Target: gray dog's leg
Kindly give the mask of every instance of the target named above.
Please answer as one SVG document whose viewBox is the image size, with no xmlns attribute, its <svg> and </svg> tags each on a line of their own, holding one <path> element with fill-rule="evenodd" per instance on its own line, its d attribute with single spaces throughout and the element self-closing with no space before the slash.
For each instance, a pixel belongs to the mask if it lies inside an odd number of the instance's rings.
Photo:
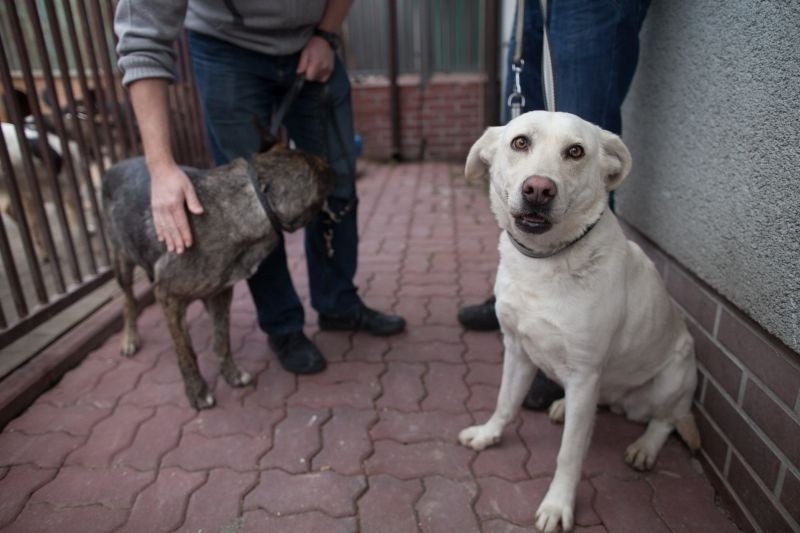
<svg viewBox="0 0 800 533">
<path fill-rule="evenodd" d="M 220 361 L 221 373 L 228 384 L 234 387 L 242 387 L 252 382 L 252 377 L 249 373 L 238 368 L 232 358 L 230 346 L 230 309 L 233 293 L 233 287 L 229 287 L 215 295 L 204 299 L 205 306 L 211 316 L 214 327 L 214 350 Z"/>
<path fill-rule="evenodd" d="M 188 400 L 192 407 L 199 410 L 209 408 L 214 405 L 214 399 L 199 371 L 197 364 L 197 358 L 193 349 L 185 320 L 186 303 L 165 295 L 156 287 L 155 295 L 161 306 L 166 319 L 167 325 L 173 340 L 180 370 L 182 374 Z"/>
<path fill-rule="evenodd" d="M 130 357 L 138 350 L 140 341 L 137 330 L 138 307 L 133 292 L 133 276 L 134 264 L 126 260 L 114 249 L 114 269 L 116 278 L 124 294 L 123 321 L 124 321 L 123 332 L 120 351 L 123 356 Z"/>
</svg>

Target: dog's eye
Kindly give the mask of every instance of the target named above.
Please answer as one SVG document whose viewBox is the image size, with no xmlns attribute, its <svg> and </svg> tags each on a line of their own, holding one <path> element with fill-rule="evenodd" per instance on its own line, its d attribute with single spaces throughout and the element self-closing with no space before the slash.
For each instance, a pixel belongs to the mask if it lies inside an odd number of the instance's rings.
<svg viewBox="0 0 800 533">
<path fill-rule="evenodd" d="M 513 139 L 511 145 L 513 149 L 518 151 L 522 151 L 526 150 L 529 146 L 529 141 L 526 137 L 522 136 L 518 136 Z"/>
<path fill-rule="evenodd" d="M 578 159 L 582 158 L 584 154 L 584 150 L 582 146 L 576 144 L 571 146 L 567 150 L 566 155 L 572 159 Z"/>
</svg>

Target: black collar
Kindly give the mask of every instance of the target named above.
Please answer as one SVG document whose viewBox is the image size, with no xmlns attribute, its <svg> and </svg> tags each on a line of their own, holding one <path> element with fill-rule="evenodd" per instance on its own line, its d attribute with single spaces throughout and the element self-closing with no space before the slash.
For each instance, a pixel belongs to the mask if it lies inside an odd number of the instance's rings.
<svg viewBox="0 0 800 533">
<path fill-rule="evenodd" d="M 602 212 L 601 215 L 590 225 L 575 239 L 551 251 L 545 252 L 538 252 L 526 246 L 520 242 L 508 231 L 505 231 L 512 243 L 519 252 L 528 257 L 539 259 L 551 257 L 559 253 L 578 242 L 583 238 L 595 227 L 602 217 Z"/>
<path fill-rule="evenodd" d="M 256 195 L 270 222 L 276 232 L 281 236 L 283 228 L 269 201 L 269 200 L 262 190 L 261 185 L 256 172 L 252 163 L 248 162 L 247 165 L 247 172 Z"/>
</svg>

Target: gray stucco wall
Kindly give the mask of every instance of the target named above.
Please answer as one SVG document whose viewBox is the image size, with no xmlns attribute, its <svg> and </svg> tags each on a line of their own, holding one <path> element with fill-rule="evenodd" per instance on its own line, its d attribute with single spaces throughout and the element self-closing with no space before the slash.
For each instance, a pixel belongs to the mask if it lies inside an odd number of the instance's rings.
<svg viewBox="0 0 800 533">
<path fill-rule="evenodd" d="M 642 48 L 637 74 L 625 105 L 623 136 L 634 157 L 634 171 L 618 192 L 618 210 L 622 216 L 688 268 L 795 351 L 800 352 L 800 2 L 654 1 L 641 35 Z"/>
</svg>

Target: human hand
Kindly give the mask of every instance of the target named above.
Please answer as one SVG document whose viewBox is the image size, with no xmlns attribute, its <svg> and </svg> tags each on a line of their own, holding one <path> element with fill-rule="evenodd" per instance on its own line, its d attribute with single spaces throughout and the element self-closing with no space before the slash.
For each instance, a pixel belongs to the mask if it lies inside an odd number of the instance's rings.
<svg viewBox="0 0 800 533">
<path fill-rule="evenodd" d="M 326 40 L 318 36 L 313 36 L 302 50 L 296 72 L 299 74 L 305 74 L 306 80 L 324 83 L 329 79 L 333 71 L 335 54 L 333 50 Z"/>
<path fill-rule="evenodd" d="M 191 213 L 199 215 L 204 211 L 198 199 L 194 188 L 187 175 L 175 164 L 151 169 L 151 207 L 156 234 L 159 241 L 165 243 L 169 252 L 175 252 L 179 254 L 192 245 L 192 237 L 184 204 L 185 203 Z"/>
</svg>

